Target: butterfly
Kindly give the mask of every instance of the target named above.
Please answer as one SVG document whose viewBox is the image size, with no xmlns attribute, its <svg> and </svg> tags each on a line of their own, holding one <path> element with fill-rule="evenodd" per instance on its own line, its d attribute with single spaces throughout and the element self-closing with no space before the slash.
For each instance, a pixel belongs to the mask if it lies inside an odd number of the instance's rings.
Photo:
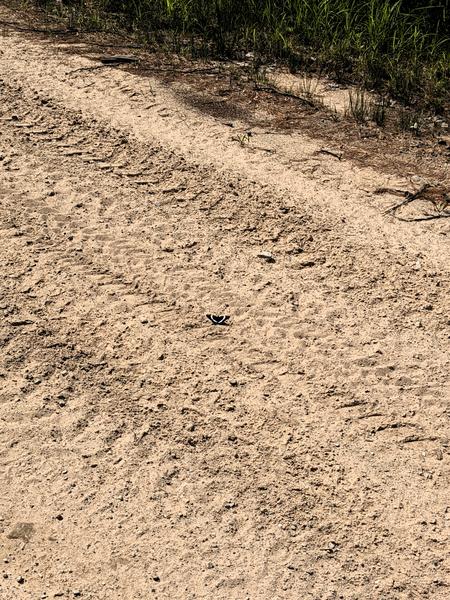
<svg viewBox="0 0 450 600">
<path fill-rule="evenodd" d="M 226 315 L 222 316 L 213 315 L 211 314 L 207 314 L 206 317 L 215 325 L 228 325 L 227 320 L 231 317 Z"/>
</svg>

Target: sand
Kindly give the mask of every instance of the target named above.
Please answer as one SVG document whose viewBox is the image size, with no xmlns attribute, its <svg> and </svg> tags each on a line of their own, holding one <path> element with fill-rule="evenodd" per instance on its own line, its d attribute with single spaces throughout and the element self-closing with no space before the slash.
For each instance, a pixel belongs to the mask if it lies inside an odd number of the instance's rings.
<svg viewBox="0 0 450 600">
<path fill-rule="evenodd" d="M 385 211 L 400 198 L 374 192 L 379 186 L 411 189 L 411 177 L 389 175 L 317 152 L 323 144 L 297 132 L 254 135 L 248 144 L 239 142 L 229 126 L 188 106 L 169 85 L 115 68 L 87 69 L 93 61 L 13 30 L 3 30 L 0 49 L 0 600 L 80 597 L 84 599 L 344 600 L 446 599 L 449 594 L 449 298 L 449 219 L 404 223 Z M 228 326 L 214 326 L 205 316 L 210 313 L 229 316 Z"/>
</svg>

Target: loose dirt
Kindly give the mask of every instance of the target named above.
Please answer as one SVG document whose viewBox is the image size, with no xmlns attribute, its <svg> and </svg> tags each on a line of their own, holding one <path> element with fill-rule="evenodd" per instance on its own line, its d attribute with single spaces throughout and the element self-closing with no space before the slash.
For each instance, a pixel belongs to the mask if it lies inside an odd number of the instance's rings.
<svg viewBox="0 0 450 600">
<path fill-rule="evenodd" d="M 443 600 L 449 596 L 449 321 L 449 219 L 403 222 L 385 211 L 400 201 L 397 195 L 375 193 L 380 188 L 415 190 L 410 176 L 386 174 L 322 152 L 324 143 L 301 134 L 253 129 L 251 137 L 242 137 L 246 125 L 236 119 L 230 126 L 187 105 L 168 85 L 111 66 L 92 70 L 92 60 L 64 52 L 60 46 L 5 29 L 0 40 L 0 524 L 0 600 L 57 598 L 266 600 L 303 599 Z M 439 216 L 426 200 L 402 208 L 404 218 Z M 213 326 L 205 314 L 231 315 L 227 326 Z M 9 10 L 1 8 L 2 19 L 12 18 Z"/>
</svg>

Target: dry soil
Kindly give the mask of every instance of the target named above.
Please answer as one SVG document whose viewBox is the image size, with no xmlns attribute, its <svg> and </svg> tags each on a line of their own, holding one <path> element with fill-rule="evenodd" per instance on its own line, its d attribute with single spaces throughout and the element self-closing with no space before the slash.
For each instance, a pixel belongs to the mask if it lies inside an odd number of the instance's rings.
<svg viewBox="0 0 450 600">
<path fill-rule="evenodd" d="M 112 67 L 95 68 L 88 58 L 65 53 L 63 47 L 4 27 L 0 43 L 0 599 L 11 600 L 79 597 L 88 600 L 186 599 L 243 600 L 443 600 L 449 597 L 449 363 L 449 218 L 404 222 L 384 211 L 400 200 L 399 196 L 373 193 L 380 187 L 414 190 L 414 180 L 359 166 L 320 151 L 323 144 L 298 132 L 254 131 L 250 138 L 239 137 L 245 123 L 225 123 L 187 106 L 168 85 Z M 397 214 L 412 219 L 436 214 L 433 206 L 418 202 Z M 214 326 L 205 316 L 209 313 L 231 316 L 226 326 Z M 11 11 L 1 8 L 1 18 L 12 20 Z"/>
</svg>

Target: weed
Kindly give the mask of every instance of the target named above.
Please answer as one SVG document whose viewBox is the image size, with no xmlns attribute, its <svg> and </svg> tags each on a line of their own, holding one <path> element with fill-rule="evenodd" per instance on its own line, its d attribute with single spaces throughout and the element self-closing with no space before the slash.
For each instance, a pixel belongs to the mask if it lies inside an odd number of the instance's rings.
<svg viewBox="0 0 450 600">
<path fill-rule="evenodd" d="M 319 79 L 310 77 L 303 77 L 298 84 L 298 88 L 300 95 L 309 100 L 318 104 L 323 104 L 323 100 L 318 93 Z"/>
<path fill-rule="evenodd" d="M 372 101 L 370 107 L 370 119 L 376 123 L 380 127 L 385 125 L 386 121 L 387 113 L 389 102 L 385 96 L 381 95 L 377 99 Z"/>
<path fill-rule="evenodd" d="M 251 133 L 249 132 L 244 132 L 246 133 L 235 135 L 237 136 L 233 136 L 233 141 L 237 141 L 240 145 L 241 147 L 245 147 L 249 145 L 250 141 Z"/>
<path fill-rule="evenodd" d="M 364 90 L 358 88 L 355 90 L 349 90 L 349 104 L 348 113 L 359 123 L 364 123 L 368 121 L 370 117 L 371 111 L 371 104 Z"/>
<path fill-rule="evenodd" d="M 385 95 L 380 95 L 376 98 L 359 88 L 349 91 L 349 107 L 346 112 L 346 114 L 351 116 L 359 123 L 365 123 L 370 120 L 380 127 L 385 125 L 386 121 L 389 104 L 389 101 Z"/>
</svg>

